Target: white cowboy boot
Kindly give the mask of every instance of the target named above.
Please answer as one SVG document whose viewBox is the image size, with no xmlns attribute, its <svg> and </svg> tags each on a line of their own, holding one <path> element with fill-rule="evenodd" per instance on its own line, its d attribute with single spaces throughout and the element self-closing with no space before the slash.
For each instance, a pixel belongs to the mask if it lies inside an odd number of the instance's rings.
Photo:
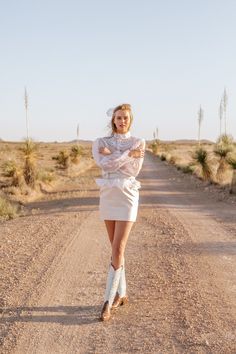
<svg viewBox="0 0 236 354">
<path fill-rule="evenodd" d="M 123 267 L 122 272 L 120 279 L 118 290 L 119 295 L 120 297 L 124 297 L 126 294 L 126 284 L 125 267 L 125 260 L 123 257 L 123 265 L 122 263 Z"/>
<path fill-rule="evenodd" d="M 111 315 L 110 311 L 117 291 L 119 284 L 121 274 L 123 266 L 122 266 L 115 270 L 112 264 L 110 264 L 107 278 L 106 289 L 104 299 L 104 303 L 101 314 L 101 320 L 105 321 L 110 319 Z"/>
<path fill-rule="evenodd" d="M 128 298 L 126 294 L 126 284 L 125 267 L 125 260 L 123 256 L 123 260 L 122 264 L 123 266 L 120 278 L 120 280 L 118 288 L 117 293 L 114 300 L 112 305 L 112 309 L 116 309 L 120 306 L 128 302 Z"/>
</svg>

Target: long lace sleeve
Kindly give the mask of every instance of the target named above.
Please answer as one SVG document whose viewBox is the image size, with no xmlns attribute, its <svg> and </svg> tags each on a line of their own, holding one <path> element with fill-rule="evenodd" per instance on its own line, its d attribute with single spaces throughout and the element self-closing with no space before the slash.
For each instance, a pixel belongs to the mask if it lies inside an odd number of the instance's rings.
<svg viewBox="0 0 236 354">
<path fill-rule="evenodd" d="M 144 158 L 136 158 L 132 157 L 130 161 L 121 166 L 120 171 L 121 171 L 126 174 L 136 177 L 139 173 L 141 169 L 143 164 Z M 133 149 L 140 147 L 145 150 L 146 144 L 145 139 L 141 138 L 143 139 L 139 139 L 136 143 L 132 148 Z"/>
<path fill-rule="evenodd" d="M 130 151 L 129 149 L 125 151 L 122 153 L 118 152 L 114 152 L 110 155 L 105 156 L 99 153 L 99 147 L 103 146 L 101 141 L 99 137 L 93 142 L 92 147 L 92 154 L 94 159 L 98 166 L 102 168 L 105 172 L 113 172 L 119 170 L 122 166 L 123 165 L 128 163 L 132 161 L 133 159 L 132 157 L 128 156 L 128 155 Z"/>
</svg>

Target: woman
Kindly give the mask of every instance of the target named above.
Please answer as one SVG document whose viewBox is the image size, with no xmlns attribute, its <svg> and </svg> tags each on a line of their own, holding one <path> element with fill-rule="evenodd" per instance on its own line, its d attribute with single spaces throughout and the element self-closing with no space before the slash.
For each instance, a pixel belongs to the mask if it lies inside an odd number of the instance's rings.
<svg viewBox="0 0 236 354">
<path fill-rule="evenodd" d="M 111 309 L 115 309 L 127 302 L 125 270 L 124 266 L 124 253 L 129 234 L 133 224 L 136 220 L 138 208 L 140 182 L 135 179 L 141 169 L 143 162 L 145 147 L 145 140 L 131 136 L 130 129 L 133 119 L 131 108 L 130 104 L 123 104 L 118 106 L 113 110 L 111 122 L 112 130 L 111 136 L 96 139 L 93 143 L 92 150 L 93 156 L 97 164 L 102 170 L 102 178 L 95 179 L 100 188 L 100 201 L 99 205 L 100 219 L 104 221 L 108 234 L 112 249 L 111 260 L 108 273 L 103 307 L 100 318 L 105 321 L 111 318 Z"/>
</svg>

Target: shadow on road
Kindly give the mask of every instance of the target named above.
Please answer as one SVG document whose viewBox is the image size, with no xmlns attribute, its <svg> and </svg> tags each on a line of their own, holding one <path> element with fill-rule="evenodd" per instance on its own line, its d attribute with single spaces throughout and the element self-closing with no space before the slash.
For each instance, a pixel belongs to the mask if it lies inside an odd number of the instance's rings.
<svg viewBox="0 0 236 354">
<path fill-rule="evenodd" d="M 85 325 L 100 322 L 99 318 L 101 306 L 51 306 L 49 307 L 12 307 L 1 309 L 2 317 L 0 320 L 0 323 L 5 324 L 10 324 L 18 322 L 30 322 L 35 323 L 39 322 L 52 323 L 57 323 L 65 325 Z M 25 315 L 24 312 L 31 312 Z M 47 313 L 42 315 L 42 312 Z M 54 314 L 50 314 L 51 311 Z"/>
</svg>

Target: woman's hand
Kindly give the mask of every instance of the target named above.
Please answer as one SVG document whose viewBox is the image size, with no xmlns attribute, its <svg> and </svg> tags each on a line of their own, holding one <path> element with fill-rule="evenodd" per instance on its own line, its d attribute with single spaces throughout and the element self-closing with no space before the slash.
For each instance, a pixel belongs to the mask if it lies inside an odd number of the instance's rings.
<svg viewBox="0 0 236 354">
<path fill-rule="evenodd" d="M 99 149 L 99 153 L 103 155 L 110 155 L 112 152 L 106 147 L 100 147 Z"/>
<path fill-rule="evenodd" d="M 145 153 L 144 149 L 140 148 L 135 148 L 137 149 L 130 150 L 129 154 L 127 154 L 131 157 L 139 158 L 143 158 L 144 157 L 144 153 Z"/>
</svg>

